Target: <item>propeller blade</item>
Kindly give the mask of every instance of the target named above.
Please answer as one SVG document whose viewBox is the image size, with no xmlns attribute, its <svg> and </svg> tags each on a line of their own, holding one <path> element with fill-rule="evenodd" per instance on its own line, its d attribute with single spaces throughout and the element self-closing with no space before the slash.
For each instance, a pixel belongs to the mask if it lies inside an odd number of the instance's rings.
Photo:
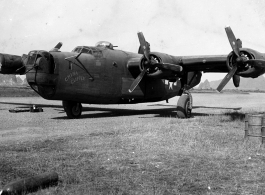
<svg viewBox="0 0 265 195">
<path fill-rule="evenodd" d="M 237 66 L 234 66 L 228 74 L 226 75 L 217 88 L 217 92 L 218 90 L 220 92 L 225 86 L 234 75 L 237 70 Z"/>
<path fill-rule="evenodd" d="M 138 54 L 140 54 L 144 55 L 144 52 L 140 44 L 138 51 Z"/>
<path fill-rule="evenodd" d="M 240 45 L 236 38 L 235 37 L 235 36 L 231 28 L 230 27 L 226 27 L 225 30 L 231 46 L 235 54 L 239 57 L 240 55 L 239 49 Z M 241 44 L 242 46 L 242 43 Z"/>
<path fill-rule="evenodd" d="M 147 42 L 146 41 L 142 32 L 139 32 L 137 33 L 141 48 L 142 48 L 144 55 L 148 62 L 150 62 L 150 44 Z"/>
<path fill-rule="evenodd" d="M 129 91 L 131 94 L 138 85 L 144 76 L 147 70 L 148 69 L 144 69 L 138 76 L 134 81 L 131 86 L 129 90 Z"/>
<path fill-rule="evenodd" d="M 53 48 L 60 49 L 62 46 L 62 42 L 60 42 Z"/>
<path fill-rule="evenodd" d="M 240 76 L 236 75 L 235 75 L 233 77 L 233 82 L 235 87 L 239 87 L 240 81 Z"/>
<path fill-rule="evenodd" d="M 59 50 L 62 46 L 62 42 L 59 42 L 55 47 L 50 50 L 50 52 L 55 52 L 59 51 Z"/>
<path fill-rule="evenodd" d="M 239 39 L 237 39 L 237 44 L 238 48 L 242 48 L 242 41 Z"/>
</svg>

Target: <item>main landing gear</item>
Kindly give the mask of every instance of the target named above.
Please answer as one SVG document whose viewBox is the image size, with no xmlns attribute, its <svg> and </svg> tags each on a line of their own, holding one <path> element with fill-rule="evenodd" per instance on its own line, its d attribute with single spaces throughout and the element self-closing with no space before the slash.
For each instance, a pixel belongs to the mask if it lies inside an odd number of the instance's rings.
<svg viewBox="0 0 265 195">
<path fill-rule="evenodd" d="M 80 117 L 82 112 L 82 107 L 81 103 L 69 101 L 62 101 L 63 107 L 66 113 L 68 118 L 71 119 L 75 119 Z"/>
<path fill-rule="evenodd" d="M 192 96 L 190 92 L 185 90 L 185 92 L 183 92 L 183 93 L 180 97 L 177 103 L 177 114 L 178 118 L 189 118 L 191 117 L 192 105 Z"/>
</svg>

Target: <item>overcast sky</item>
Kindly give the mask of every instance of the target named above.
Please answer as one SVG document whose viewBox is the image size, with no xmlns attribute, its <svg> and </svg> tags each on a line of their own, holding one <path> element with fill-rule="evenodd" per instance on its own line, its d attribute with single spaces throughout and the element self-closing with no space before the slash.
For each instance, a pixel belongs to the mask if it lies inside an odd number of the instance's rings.
<svg viewBox="0 0 265 195">
<path fill-rule="evenodd" d="M 174 55 L 205 55 L 228 54 L 231 50 L 224 28 L 228 25 L 232 28 L 236 37 L 241 39 L 243 43 L 243 47 L 251 48 L 261 52 L 265 52 L 265 0 L 259 0 L 158 0 L 74 0 L 1 0 L 0 11 L 1 15 L 0 20 L 1 31 L 0 36 L 0 52 L 21 55 L 35 49 L 49 50 L 59 42 L 63 42 L 62 51 L 69 51 L 78 45 L 83 45 L 92 46 L 98 41 L 103 40 L 110 41 L 120 49 L 133 52 L 137 52 L 139 46 L 139 42 L 137 36 L 137 31 L 142 31 L 146 39 L 151 45 L 151 51 L 157 51 L 167 53 Z M 207 74 L 203 75 L 202 82 L 206 79 L 213 80 L 224 78 L 224 74 Z"/>
</svg>

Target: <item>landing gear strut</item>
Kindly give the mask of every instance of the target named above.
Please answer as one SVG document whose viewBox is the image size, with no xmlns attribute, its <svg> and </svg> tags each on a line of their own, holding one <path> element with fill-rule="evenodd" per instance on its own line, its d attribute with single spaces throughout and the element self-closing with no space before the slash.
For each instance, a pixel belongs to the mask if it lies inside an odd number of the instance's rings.
<svg viewBox="0 0 265 195">
<path fill-rule="evenodd" d="M 189 118 L 191 117 L 192 105 L 192 97 L 191 93 L 187 90 L 184 90 L 183 94 L 180 97 L 177 103 L 177 114 L 178 118 Z"/>
<path fill-rule="evenodd" d="M 74 119 L 75 117 L 75 119 L 80 117 L 82 112 L 82 107 L 81 103 L 69 101 L 62 101 L 63 107 L 66 113 L 66 114 L 69 119 Z"/>
</svg>

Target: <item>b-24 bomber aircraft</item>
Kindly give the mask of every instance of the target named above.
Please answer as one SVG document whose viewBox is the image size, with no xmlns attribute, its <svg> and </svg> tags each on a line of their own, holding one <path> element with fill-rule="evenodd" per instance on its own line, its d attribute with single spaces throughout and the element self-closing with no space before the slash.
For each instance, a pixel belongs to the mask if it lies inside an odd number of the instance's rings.
<svg viewBox="0 0 265 195">
<path fill-rule="evenodd" d="M 111 43 L 102 41 L 97 43 L 95 47 L 85 46 L 78 46 L 70 52 L 61 52 L 60 49 L 63 43 L 58 43 L 51 51 L 37 50 L 30 51 L 27 55 L 18 56 L 7 54 L 0 54 L 0 58 L 1 74 L 25 74 L 28 83 L 34 91 L 44 98 L 50 100 L 61 100 L 68 118 L 80 118 L 82 111 L 82 103 L 89 104 L 129 104 L 167 100 L 175 96 L 180 96 L 176 108 L 178 117 L 183 118 L 187 118 L 191 116 L 192 106 L 192 97 L 189 90 L 200 83 L 202 72 L 221 72 L 228 73 L 217 88 L 220 92 L 232 77 L 234 85 L 238 88 L 240 81 L 240 77 L 250 77 L 255 78 L 261 75 L 265 72 L 265 59 L 264 54 L 249 48 L 242 48 L 242 43 L 240 39 L 236 39 L 230 27 L 226 27 L 225 30 L 233 51 L 226 55 L 190 56 L 175 56 L 158 52 L 151 52 L 149 43 L 146 41 L 142 32 L 138 33 L 140 45 L 138 53 L 133 53 L 114 49 L 114 47 Z"/>
</svg>

